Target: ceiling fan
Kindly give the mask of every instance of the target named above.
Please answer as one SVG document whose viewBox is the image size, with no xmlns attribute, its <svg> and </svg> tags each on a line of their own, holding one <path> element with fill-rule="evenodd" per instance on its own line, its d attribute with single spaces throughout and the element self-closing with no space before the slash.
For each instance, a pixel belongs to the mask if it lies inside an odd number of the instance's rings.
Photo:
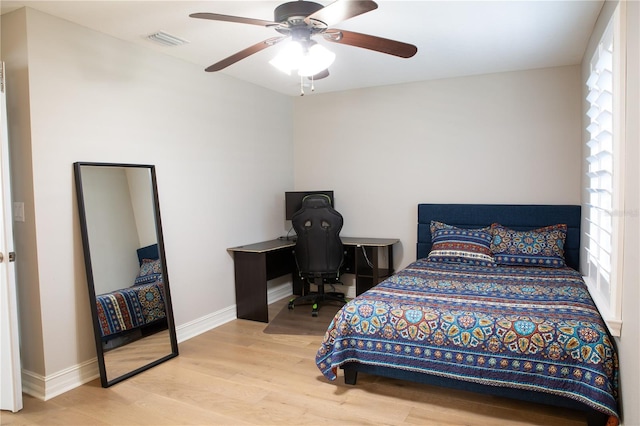
<svg viewBox="0 0 640 426">
<path fill-rule="evenodd" d="M 416 54 L 417 46 L 380 37 L 332 28 L 335 24 L 376 9 L 378 5 L 372 0 L 338 0 L 326 6 L 310 1 L 297 0 L 281 4 L 274 11 L 274 21 L 264 20 L 210 13 L 195 13 L 188 15 L 193 18 L 257 25 L 275 29 L 281 35 L 264 40 L 234 54 L 206 68 L 205 71 L 212 72 L 219 71 L 251 55 L 289 39 L 294 48 L 287 47 L 270 63 L 286 72 L 297 69 L 300 76 L 320 79 L 329 75 L 328 67 L 333 61 L 334 55 L 311 38 L 319 34 L 327 41 L 371 50 L 403 58 L 410 58 Z M 292 60 L 300 63 L 291 64 Z"/>
</svg>

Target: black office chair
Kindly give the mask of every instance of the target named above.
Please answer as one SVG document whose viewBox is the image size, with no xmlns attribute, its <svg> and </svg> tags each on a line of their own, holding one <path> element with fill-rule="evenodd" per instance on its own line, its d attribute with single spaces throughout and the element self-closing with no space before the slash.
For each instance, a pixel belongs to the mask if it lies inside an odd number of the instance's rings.
<svg viewBox="0 0 640 426">
<path fill-rule="evenodd" d="M 321 194 L 307 195 L 303 200 L 302 208 L 292 216 L 292 225 L 297 234 L 297 238 L 294 253 L 299 275 L 306 282 L 304 288 L 310 287 L 307 283 L 317 284 L 317 291 L 290 300 L 288 307 L 292 310 L 296 304 L 312 304 L 312 316 L 318 316 L 319 302 L 330 300 L 346 303 L 345 294 L 337 292 L 324 292 L 324 284 L 339 284 L 340 270 L 343 262 L 344 254 L 343 245 L 339 235 L 343 222 L 343 216 L 331 207 L 330 198 Z"/>
</svg>

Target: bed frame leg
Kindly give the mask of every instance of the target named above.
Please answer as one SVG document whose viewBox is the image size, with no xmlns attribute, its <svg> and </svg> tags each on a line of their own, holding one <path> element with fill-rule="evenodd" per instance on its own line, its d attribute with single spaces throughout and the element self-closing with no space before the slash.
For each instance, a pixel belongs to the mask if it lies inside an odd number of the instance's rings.
<svg viewBox="0 0 640 426">
<path fill-rule="evenodd" d="M 358 371 L 353 368 L 345 367 L 343 371 L 344 371 L 344 378 L 345 384 L 352 385 L 356 385 L 357 379 L 357 375 Z"/>
<path fill-rule="evenodd" d="M 608 425 L 609 416 L 603 413 L 595 411 L 587 411 L 587 422 L 588 426 L 604 426 Z"/>
</svg>

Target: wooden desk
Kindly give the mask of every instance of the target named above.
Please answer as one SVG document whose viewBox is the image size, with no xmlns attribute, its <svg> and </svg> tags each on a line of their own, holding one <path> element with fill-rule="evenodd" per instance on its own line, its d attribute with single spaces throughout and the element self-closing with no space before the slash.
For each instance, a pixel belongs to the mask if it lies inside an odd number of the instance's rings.
<svg viewBox="0 0 640 426">
<path fill-rule="evenodd" d="M 288 274 L 292 274 L 295 269 L 295 261 L 292 254 L 295 241 L 275 239 L 268 241 L 231 248 L 227 249 L 233 253 L 234 257 L 237 318 L 268 322 L 267 281 Z"/>
<path fill-rule="evenodd" d="M 366 238 L 352 237 L 341 237 L 345 250 L 344 273 L 351 273 L 356 275 L 356 296 L 361 294 L 393 274 L 393 245 L 399 241 L 399 239 Z M 379 263 L 379 256 L 380 250 L 387 249 L 387 265 L 383 268 Z"/>
<path fill-rule="evenodd" d="M 226 249 L 234 254 L 235 282 L 237 314 L 238 318 L 264 322 L 268 322 L 267 281 L 291 273 L 295 289 L 299 290 L 302 286 L 297 278 L 295 260 L 293 254 L 294 240 L 275 239 L 267 241 Z M 400 240 L 394 239 L 340 237 L 346 252 L 343 273 L 351 273 L 356 275 L 356 295 L 361 294 L 393 273 L 393 245 Z M 388 264 L 386 268 L 379 268 L 379 252 L 380 248 L 386 248 L 388 252 Z"/>
</svg>

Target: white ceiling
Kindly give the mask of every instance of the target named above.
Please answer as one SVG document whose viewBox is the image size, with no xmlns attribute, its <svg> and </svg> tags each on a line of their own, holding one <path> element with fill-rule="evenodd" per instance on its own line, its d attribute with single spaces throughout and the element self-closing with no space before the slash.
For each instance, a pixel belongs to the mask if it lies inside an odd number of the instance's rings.
<svg viewBox="0 0 640 426">
<path fill-rule="evenodd" d="M 338 56 L 330 69 L 331 75 L 314 83 L 316 93 L 426 80 L 576 64 L 580 63 L 590 34 L 602 5 L 603 0 L 533 1 L 413 1 L 377 0 L 379 8 L 343 22 L 333 27 L 393 39 L 416 45 L 419 51 L 413 58 L 405 59 L 317 39 Z M 273 21 L 273 9 L 284 1 L 28 1 L 1 1 L 2 14 L 27 6 L 138 45 L 174 56 L 204 68 L 262 40 L 279 35 L 275 30 L 253 25 L 193 19 L 187 15 L 196 12 L 210 12 Z M 296 95 L 300 93 L 299 77 L 285 75 L 267 63 L 277 53 L 278 45 L 253 55 L 219 72 L 289 95 Z M 147 40 L 145 36 L 160 30 L 190 41 L 186 46 L 166 47 Z M 318 1 L 326 6 L 331 1 Z"/>
</svg>

